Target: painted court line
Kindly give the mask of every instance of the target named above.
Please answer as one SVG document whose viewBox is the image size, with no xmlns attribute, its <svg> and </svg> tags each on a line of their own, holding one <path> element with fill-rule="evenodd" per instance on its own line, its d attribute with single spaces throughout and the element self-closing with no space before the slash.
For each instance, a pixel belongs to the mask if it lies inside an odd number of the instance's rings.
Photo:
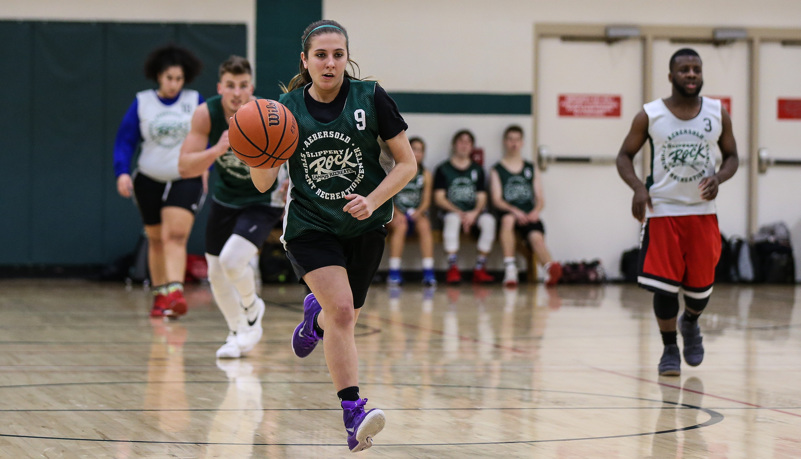
<svg viewBox="0 0 801 459">
<path fill-rule="evenodd" d="M 595 370 L 644 382 L 651 383 L 684 391 L 702 395 L 706 397 L 710 397 L 746 406 L 775 412 L 797 417 L 801 417 L 801 414 L 786 411 L 779 409 L 766 407 L 764 406 L 730 398 L 682 387 L 677 385 L 660 382 L 651 379 L 643 378 L 597 367 L 589 367 Z"/>
</svg>

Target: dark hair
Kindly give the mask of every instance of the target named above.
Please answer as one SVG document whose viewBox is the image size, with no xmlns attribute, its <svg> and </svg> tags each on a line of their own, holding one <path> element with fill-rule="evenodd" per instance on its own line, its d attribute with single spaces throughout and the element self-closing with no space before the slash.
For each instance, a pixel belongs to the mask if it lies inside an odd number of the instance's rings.
<svg viewBox="0 0 801 459">
<path fill-rule="evenodd" d="M 350 59 L 349 44 L 349 39 L 346 29 L 337 22 L 332 20 L 319 20 L 307 26 L 303 33 L 301 38 L 303 55 L 308 59 L 309 50 L 311 46 L 311 38 L 326 33 L 337 33 L 343 35 L 346 41 L 346 51 L 348 55 L 348 63 L 353 71 L 358 74 L 359 67 L 357 63 Z M 281 84 L 280 86 L 284 93 L 303 87 L 312 81 L 309 72 L 304 66 L 302 60 L 299 62 L 299 73 L 291 79 L 288 85 Z M 361 79 L 350 74 L 346 68 L 345 73 L 345 78 L 356 80 Z"/>
<path fill-rule="evenodd" d="M 414 142 L 418 142 L 422 145 L 424 150 L 425 150 L 426 145 L 422 138 L 417 136 L 416 136 L 409 138 L 409 143 L 411 144 Z"/>
<path fill-rule="evenodd" d="M 191 83 L 194 79 L 202 70 L 203 64 L 193 53 L 186 49 L 170 43 L 154 50 L 147 57 L 144 64 L 144 75 L 150 80 L 158 82 L 158 76 L 168 68 L 175 66 L 180 66 L 184 74 L 184 79 L 186 84 Z"/>
<path fill-rule="evenodd" d="M 219 66 L 218 77 L 221 78 L 226 73 L 230 73 L 234 75 L 240 75 L 245 74 L 252 75 L 251 67 L 249 61 L 243 57 L 235 55 L 232 55 Z"/>
<path fill-rule="evenodd" d="M 470 130 L 464 129 L 457 131 L 452 138 L 451 146 L 452 144 L 452 146 L 456 144 L 457 139 L 463 135 L 468 135 L 470 138 L 474 146 L 475 144 L 475 138 L 473 134 Z"/>
<path fill-rule="evenodd" d="M 503 134 L 503 138 L 506 138 L 507 135 L 512 132 L 516 132 L 523 136 L 523 130 L 521 126 L 517 125 L 510 125 L 505 129 Z"/>
<path fill-rule="evenodd" d="M 683 48 L 676 51 L 671 57 L 669 63 L 669 71 L 672 71 L 674 63 L 678 57 L 683 56 L 692 56 L 700 58 L 699 54 L 694 50 L 690 48 Z"/>
</svg>

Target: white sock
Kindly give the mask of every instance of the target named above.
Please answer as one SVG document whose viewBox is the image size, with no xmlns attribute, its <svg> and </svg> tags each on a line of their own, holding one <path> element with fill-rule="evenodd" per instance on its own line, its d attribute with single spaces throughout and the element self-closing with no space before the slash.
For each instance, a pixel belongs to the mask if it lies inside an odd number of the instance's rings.
<svg viewBox="0 0 801 459">
<path fill-rule="evenodd" d="M 427 258 L 423 258 L 422 261 L 422 268 L 425 269 L 433 269 L 434 267 L 434 260 L 431 256 Z"/>
<path fill-rule="evenodd" d="M 508 264 L 516 265 L 516 261 L 515 257 L 504 257 L 503 261 L 504 265 L 510 265 Z"/>
<path fill-rule="evenodd" d="M 389 269 L 394 270 L 399 270 L 401 267 L 401 258 L 397 257 L 391 257 L 389 260 Z"/>
</svg>

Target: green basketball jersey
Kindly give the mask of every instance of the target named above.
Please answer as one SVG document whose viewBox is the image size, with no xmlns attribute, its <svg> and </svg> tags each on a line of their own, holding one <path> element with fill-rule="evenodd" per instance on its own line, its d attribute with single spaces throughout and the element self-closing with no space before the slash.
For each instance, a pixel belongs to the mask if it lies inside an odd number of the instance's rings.
<svg viewBox="0 0 801 459">
<path fill-rule="evenodd" d="M 329 123 L 322 123 L 313 118 L 306 107 L 303 87 L 282 95 L 279 100 L 293 113 L 298 123 L 300 135 L 297 150 L 288 161 L 290 182 L 283 240 L 288 241 L 308 231 L 328 232 L 341 237 L 354 237 L 383 226 L 391 219 L 393 210 L 392 201 L 388 200 L 367 219 L 358 220 L 342 210 L 349 201 L 344 196 L 351 194 L 366 196 L 372 192 L 387 175 L 380 163 L 381 149 L 378 142 L 379 133 L 374 98 L 376 82 L 351 80 L 345 107 L 339 116 Z"/>
<path fill-rule="evenodd" d="M 532 185 L 532 180 L 534 176 L 534 166 L 532 162 L 524 161 L 524 165 L 521 171 L 516 174 L 512 174 L 499 162 L 494 167 L 499 176 L 501 183 L 503 200 L 512 205 L 527 213 L 533 210 L 535 206 L 535 198 Z"/>
<path fill-rule="evenodd" d="M 425 178 L 424 173 L 424 169 L 421 164 L 418 168 L 416 176 L 393 198 L 394 203 L 403 213 L 410 209 L 416 209 L 420 206 L 422 198 L 422 193 L 424 186 Z"/>
<path fill-rule="evenodd" d="M 273 193 L 277 187 L 277 181 L 266 193 L 261 193 L 254 185 L 250 177 L 250 168 L 243 162 L 237 158 L 230 148 L 226 153 L 215 160 L 215 168 L 218 174 L 218 178 L 214 183 L 212 196 L 214 200 L 229 207 L 241 208 L 257 204 L 281 207 L 279 193 Z M 221 101 L 221 96 L 217 95 L 206 101 L 211 120 L 211 127 L 209 135 L 209 145 L 216 144 L 223 132 L 228 129 L 228 121 L 225 116 Z"/>
<path fill-rule="evenodd" d="M 475 207 L 478 187 L 477 186 L 478 182 L 484 180 L 484 172 L 480 165 L 472 162 L 468 168 L 463 170 L 459 170 L 452 165 L 450 161 L 445 161 L 439 166 L 438 170 L 444 175 L 447 184 L 446 193 L 447 199 L 462 211 L 472 211 Z"/>
</svg>

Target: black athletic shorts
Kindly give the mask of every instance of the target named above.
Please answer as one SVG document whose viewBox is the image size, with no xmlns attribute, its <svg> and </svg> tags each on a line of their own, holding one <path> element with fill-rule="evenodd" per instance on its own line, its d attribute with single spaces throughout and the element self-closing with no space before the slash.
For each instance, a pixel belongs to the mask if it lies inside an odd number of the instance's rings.
<svg viewBox="0 0 801 459">
<path fill-rule="evenodd" d="M 161 209 L 165 207 L 177 207 L 186 209 L 195 214 L 200 210 L 205 199 L 201 177 L 164 182 L 157 181 L 137 171 L 133 176 L 134 198 L 145 225 L 157 225 L 161 223 Z"/>
<path fill-rule="evenodd" d="M 534 223 L 528 223 L 523 225 L 519 225 L 516 221 L 515 225 L 515 229 L 519 237 L 524 240 L 528 241 L 528 234 L 533 231 L 541 232 L 541 233 L 545 234 L 544 226 L 541 220 Z M 503 216 L 511 212 L 496 212 L 496 218 L 499 223 L 497 228 L 500 228 L 500 223 Z"/>
<path fill-rule="evenodd" d="M 211 255 L 219 256 L 225 244 L 231 235 L 236 234 L 253 243 L 256 247 L 260 248 L 268 237 L 273 228 L 282 221 L 283 208 L 264 205 L 254 205 L 242 208 L 234 208 L 225 206 L 212 199 L 206 230 L 205 252 Z"/>
<path fill-rule="evenodd" d="M 534 223 L 528 223 L 524 225 L 520 225 L 516 224 L 515 228 L 519 236 L 523 239 L 527 241 L 528 239 L 528 234 L 533 231 L 541 232 L 541 233 L 545 234 L 544 226 L 541 220 Z"/>
<path fill-rule="evenodd" d="M 356 310 L 364 305 L 369 287 L 378 269 L 382 258 L 387 232 L 386 228 L 382 227 L 353 238 L 343 239 L 329 233 L 317 232 L 304 233 L 296 238 L 286 242 L 287 255 L 298 278 L 302 280 L 306 274 L 316 269 L 328 266 L 341 266 L 346 268 Z"/>
</svg>

